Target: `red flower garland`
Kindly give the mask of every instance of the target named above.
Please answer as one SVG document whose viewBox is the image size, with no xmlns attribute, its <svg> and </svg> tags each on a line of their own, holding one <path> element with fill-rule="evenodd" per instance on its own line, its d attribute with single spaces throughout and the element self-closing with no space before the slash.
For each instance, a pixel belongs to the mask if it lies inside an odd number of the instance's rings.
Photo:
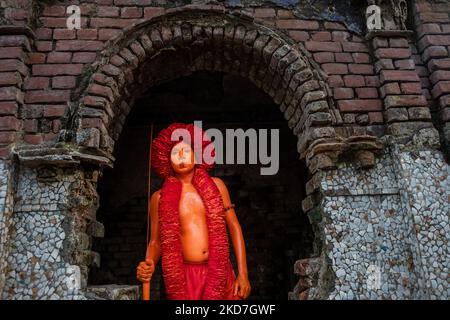
<svg viewBox="0 0 450 320">
<path fill-rule="evenodd" d="M 170 164 L 170 151 L 177 142 L 170 139 L 174 129 L 185 128 L 191 132 L 193 137 L 193 125 L 187 125 L 176 123 L 163 130 L 153 142 L 152 159 L 152 166 L 159 175 L 165 178 L 160 197 L 159 208 L 160 237 L 163 275 L 168 299 L 175 300 L 183 300 L 187 298 L 186 291 L 186 282 L 184 270 L 184 262 L 181 244 L 181 232 L 179 218 L 179 204 L 182 188 L 181 182 L 173 176 L 173 170 Z M 206 219 L 208 230 L 209 248 L 208 271 L 203 300 L 214 300 L 223 299 L 227 277 L 227 265 L 229 261 L 229 249 L 223 201 L 219 189 L 206 171 L 214 165 L 206 165 L 203 161 L 196 165 L 192 181 L 193 185 L 202 199 L 205 206 Z M 203 148 L 212 143 L 201 131 Z M 204 159 L 199 151 L 194 149 L 197 159 Z"/>
</svg>

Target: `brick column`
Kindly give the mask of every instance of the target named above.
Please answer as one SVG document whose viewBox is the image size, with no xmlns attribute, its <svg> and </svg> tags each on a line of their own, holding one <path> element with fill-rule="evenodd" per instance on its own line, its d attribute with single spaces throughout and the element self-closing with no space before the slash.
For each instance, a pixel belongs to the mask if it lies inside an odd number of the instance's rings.
<svg viewBox="0 0 450 320">
<path fill-rule="evenodd" d="M 21 122 L 18 118 L 19 110 L 23 104 L 24 96 L 22 86 L 24 79 L 29 75 L 29 70 L 26 64 L 27 54 L 30 50 L 30 44 L 32 37 L 32 33 L 27 28 L 10 26 L 4 26 L 0 28 L 0 158 L 4 159 L 9 157 L 12 144 L 17 140 L 18 131 L 21 131 Z"/>
<path fill-rule="evenodd" d="M 433 101 L 432 111 L 437 126 L 441 132 L 441 140 L 448 156 L 450 152 L 450 50 L 450 3 L 434 1 L 421 0 L 416 2 L 414 9 L 414 16 L 417 33 L 418 47 L 420 53 L 423 61 L 429 72 L 430 78 L 430 88 Z"/>
<path fill-rule="evenodd" d="M 385 122 L 387 127 L 387 133 L 398 138 L 401 143 L 406 143 L 420 130 L 426 128 L 432 128 L 431 117 L 425 96 L 422 93 L 420 78 L 415 69 L 415 63 L 412 57 L 412 52 L 408 40 L 409 31 L 377 31 L 369 34 L 368 38 L 372 44 L 375 60 L 376 72 L 379 76 L 380 80 L 380 93 L 383 101 Z"/>
</svg>

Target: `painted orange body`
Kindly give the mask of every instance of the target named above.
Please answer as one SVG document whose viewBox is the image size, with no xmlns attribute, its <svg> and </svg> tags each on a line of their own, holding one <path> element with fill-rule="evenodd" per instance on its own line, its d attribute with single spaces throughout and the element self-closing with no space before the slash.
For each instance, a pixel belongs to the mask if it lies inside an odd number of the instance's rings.
<svg viewBox="0 0 450 320">
<path fill-rule="evenodd" d="M 176 176 L 182 183 L 182 189 L 179 207 L 181 235 L 181 240 L 184 260 L 191 263 L 201 263 L 207 261 L 209 253 L 208 236 L 208 231 L 205 213 L 205 207 L 201 198 L 191 182 L 193 176 L 195 164 L 194 159 L 194 153 L 189 145 L 181 142 L 173 147 L 171 153 L 171 164 Z M 226 222 L 232 241 L 238 266 L 238 273 L 233 286 L 233 292 L 242 299 L 248 298 L 251 288 L 248 278 L 245 244 L 241 228 L 233 207 L 225 213 Z M 141 282 L 146 283 L 150 281 L 156 265 L 160 258 L 159 226 L 158 219 L 158 211 L 160 195 L 160 189 L 152 195 L 150 204 L 151 238 L 147 250 L 146 261 L 141 262 L 137 268 L 137 277 Z M 231 207 L 231 200 L 226 186 L 220 178 L 212 178 L 219 190 L 225 207 Z"/>
</svg>

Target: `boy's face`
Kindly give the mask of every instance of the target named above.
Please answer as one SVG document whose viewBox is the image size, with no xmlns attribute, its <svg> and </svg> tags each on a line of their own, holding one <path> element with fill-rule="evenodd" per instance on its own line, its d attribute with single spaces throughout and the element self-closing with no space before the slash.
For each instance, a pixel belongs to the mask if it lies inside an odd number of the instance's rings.
<svg viewBox="0 0 450 320">
<path fill-rule="evenodd" d="M 183 142 L 179 142 L 172 148 L 171 153 L 170 159 L 171 161 L 171 165 L 173 169 L 176 173 L 187 173 L 194 169 L 195 164 L 195 160 L 194 153 L 190 145 Z"/>
</svg>

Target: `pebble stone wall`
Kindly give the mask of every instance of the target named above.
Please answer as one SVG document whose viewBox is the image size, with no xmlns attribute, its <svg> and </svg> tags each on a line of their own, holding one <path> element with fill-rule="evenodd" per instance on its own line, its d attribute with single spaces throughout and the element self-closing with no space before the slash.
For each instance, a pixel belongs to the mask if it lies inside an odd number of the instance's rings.
<svg viewBox="0 0 450 320">
<path fill-rule="evenodd" d="M 43 182 L 38 180 L 36 170 L 23 166 L 16 192 L 16 202 L 14 206 L 14 214 L 11 221 L 14 226 L 10 236 L 10 252 L 7 259 L 8 267 L 5 282 L 8 289 L 3 292 L 3 299 L 81 299 L 85 297 L 79 293 L 81 284 L 80 267 L 68 263 L 68 251 L 65 245 L 66 236 L 73 219 L 68 217 L 69 188 L 79 178 L 75 174 L 66 174 L 64 179 L 51 182 Z"/>
<path fill-rule="evenodd" d="M 343 164 L 336 170 L 328 172 L 322 181 L 321 187 L 324 195 L 323 204 L 323 224 L 325 231 L 325 247 L 335 278 L 329 299 L 433 299 L 449 297 L 448 280 L 450 259 L 449 250 L 449 203 L 448 196 L 449 182 L 449 167 L 445 162 L 441 153 L 433 151 L 401 152 L 394 150 L 380 158 L 374 168 L 369 170 L 356 169 L 353 165 Z M 318 293 L 312 289 L 311 297 Z"/>
</svg>

